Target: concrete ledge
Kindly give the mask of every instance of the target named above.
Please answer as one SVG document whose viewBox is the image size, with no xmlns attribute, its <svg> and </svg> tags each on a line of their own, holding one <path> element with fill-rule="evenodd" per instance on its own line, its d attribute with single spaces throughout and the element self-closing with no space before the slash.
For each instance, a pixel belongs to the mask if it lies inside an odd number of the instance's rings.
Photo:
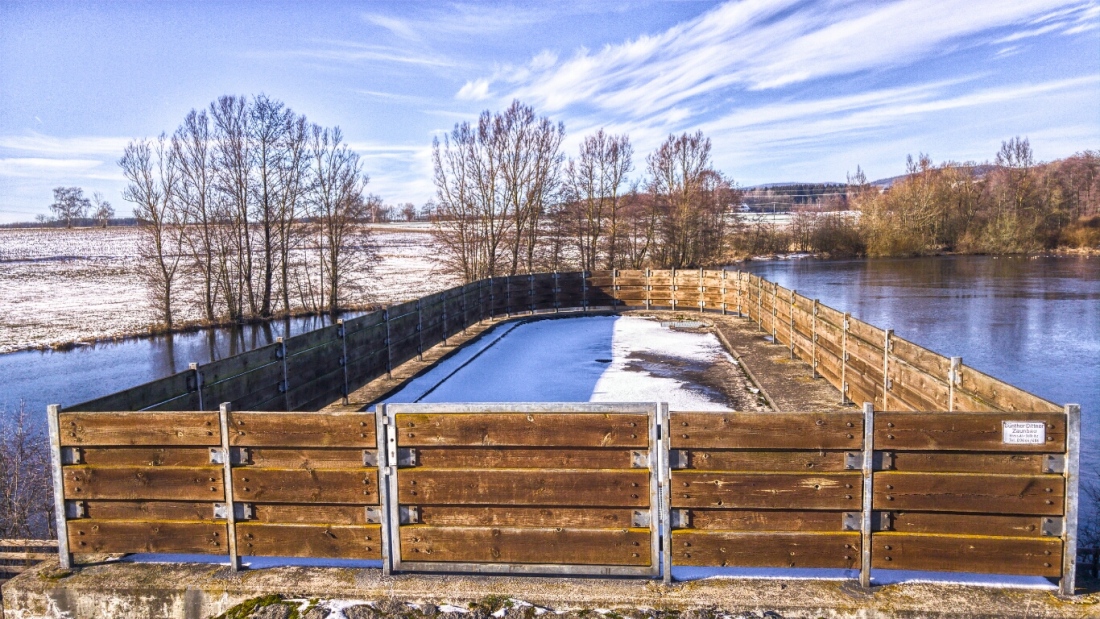
<svg viewBox="0 0 1100 619">
<path fill-rule="evenodd" d="M 783 617 L 974 617 L 1030 617 L 1071 618 L 1100 616 L 1100 594 L 1094 593 L 1063 600 L 1050 591 L 919 583 L 877 587 L 867 593 L 850 581 L 713 579 L 664 585 L 657 581 L 635 580 L 403 575 L 385 578 L 378 569 L 280 567 L 231 573 L 227 567 L 207 564 L 159 564 L 105 563 L 82 567 L 69 572 L 59 571 L 57 561 L 48 561 L 8 582 L 3 588 L 4 619 L 63 617 L 75 619 L 106 617 L 196 619 L 211 618 L 246 600 L 270 594 L 309 599 L 397 600 L 415 603 L 448 604 L 463 607 L 491 596 L 505 596 L 557 611 L 592 609 L 618 609 L 627 615 L 631 609 L 681 610 L 716 609 L 728 614 L 758 616 L 771 612 Z"/>
</svg>

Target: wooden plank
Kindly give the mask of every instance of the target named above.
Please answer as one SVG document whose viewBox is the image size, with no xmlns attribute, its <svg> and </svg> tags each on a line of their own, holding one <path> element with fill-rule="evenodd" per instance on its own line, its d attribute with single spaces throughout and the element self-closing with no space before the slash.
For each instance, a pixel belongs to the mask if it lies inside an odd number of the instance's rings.
<svg viewBox="0 0 1100 619">
<path fill-rule="evenodd" d="M 216 501 L 224 498 L 221 466 L 198 467 L 132 466 L 109 467 L 67 466 L 62 469 L 65 498 L 70 499 L 168 500 L 192 501 Z"/>
<path fill-rule="evenodd" d="M 860 449 L 862 442 L 862 413 L 732 413 L 672 413 L 670 425 L 671 444 L 673 448 L 726 449 L 739 448 L 770 449 Z"/>
<path fill-rule="evenodd" d="M 381 533 L 379 525 L 321 525 L 299 524 L 260 524 L 248 522 L 236 524 L 237 543 L 238 553 L 247 556 L 268 556 L 355 559 L 381 559 Z"/>
<path fill-rule="evenodd" d="M 353 412 L 295 413 L 242 412 L 230 412 L 229 422 L 230 444 L 236 446 L 309 447 L 345 447 L 376 448 L 374 413 Z"/>
<path fill-rule="evenodd" d="M 995 472 L 1001 474 L 1042 474 L 1049 454 L 1009 454 L 954 452 L 925 452 L 891 452 L 892 460 L 889 470 L 912 472 L 943 472 L 982 473 Z"/>
<path fill-rule="evenodd" d="M 830 511 L 776 510 L 755 510 L 693 509 L 688 511 L 691 529 L 700 530 L 759 531 L 814 532 L 843 532 L 844 512 Z"/>
<path fill-rule="evenodd" d="M 194 376 L 193 372 L 185 371 L 95 399 L 70 407 L 69 411 L 137 411 L 180 396 L 190 392 L 190 382 Z"/>
<path fill-rule="evenodd" d="M 1061 515 L 1064 501 L 1064 478 L 1059 475 L 1005 475 L 985 474 L 876 472 L 874 476 L 873 493 L 873 509 L 999 514 Z"/>
<path fill-rule="evenodd" d="M 1026 452 L 1061 452 L 1065 449 L 1066 421 L 1064 413 L 979 413 L 924 412 L 920 413 L 877 413 L 875 427 L 875 448 L 893 450 L 982 451 Z M 1025 421 L 1046 423 L 1046 443 L 1039 445 L 1004 444 L 1003 439 L 1003 425 L 1005 421 Z"/>
<path fill-rule="evenodd" d="M 973 394 L 1002 410 L 1011 411 L 1028 411 L 1061 412 L 1060 406 L 1037 396 L 964 365 L 960 367 L 960 384 L 958 388 Z"/>
<path fill-rule="evenodd" d="M 333 449 L 258 447 L 249 450 L 249 459 L 248 464 L 263 468 L 339 469 L 346 469 L 363 467 L 363 449 Z"/>
<path fill-rule="evenodd" d="M 57 540 L 53 539 L 26 539 L 10 538 L 8 539 L 0 539 L 0 547 L 48 547 L 57 548 L 58 544 Z"/>
<path fill-rule="evenodd" d="M 847 460 L 845 451 L 730 451 L 708 450 L 690 450 L 686 452 L 687 468 L 697 470 L 724 471 L 841 471 L 848 470 L 846 466 Z"/>
<path fill-rule="evenodd" d="M 85 517 L 98 520 L 131 520 L 154 521 L 158 520 L 187 521 L 215 521 L 213 510 L 213 502 L 221 502 L 218 497 L 207 497 L 204 502 L 191 502 L 174 500 L 136 501 L 114 500 L 89 500 L 84 502 L 85 510 Z"/>
<path fill-rule="evenodd" d="M 401 504 L 430 505 L 534 505 L 628 507 L 649 506 L 649 472 L 640 470 L 534 470 L 514 469 L 462 470 L 440 469 L 405 469 L 398 475 L 398 499 Z"/>
<path fill-rule="evenodd" d="M 881 356 L 886 332 L 882 329 L 851 316 L 849 323 L 849 332 L 850 336 L 857 338 L 867 343 L 877 347 Z"/>
<path fill-rule="evenodd" d="M 631 565 L 644 566 L 650 564 L 650 532 L 643 529 L 594 529 L 483 527 L 434 527 L 421 525 L 400 527 L 401 560 L 409 561 L 545 564 L 606 565 Z"/>
<path fill-rule="evenodd" d="M 280 503 L 324 503 L 378 505 L 378 472 L 375 468 L 353 469 L 274 469 L 247 467 L 233 469 L 233 485 L 234 499 L 240 501 Z"/>
<path fill-rule="evenodd" d="M 893 347 L 892 356 L 902 361 L 916 369 L 941 381 L 946 382 L 950 368 L 951 359 L 896 336 L 892 336 L 891 343 Z"/>
<path fill-rule="evenodd" d="M 206 364 L 200 366 L 199 369 L 203 376 L 204 385 L 209 386 L 229 379 L 244 373 L 252 372 L 270 365 L 282 365 L 278 355 L 281 348 L 277 342 L 268 345 Z"/>
<path fill-rule="evenodd" d="M 923 535 L 896 533 L 877 533 L 872 538 L 872 567 L 881 568 L 932 571 L 964 572 L 1057 577 L 1061 575 L 1062 541 L 1058 538 L 1010 538 L 967 536 Z"/>
<path fill-rule="evenodd" d="M 82 464 L 94 466 L 171 466 L 202 467 L 210 464 L 210 447 L 85 447 L 80 450 Z"/>
<path fill-rule="evenodd" d="M 362 505 L 301 504 L 253 503 L 253 517 L 252 521 L 260 523 L 306 524 L 357 525 L 368 524 L 366 517 L 366 508 Z"/>
<path fill-rule="evenodd" d="M 230 402 L 234 403 L 234 408 L 238 408 L 238 401 L 250 398 L 254 399 L 256 394 L 262 390 L 277 390 L 285 375 L 283 366 L 281 362 L 262 366 L 215 383 L 205 383 L 203 387 L 204 401 L 213 403 Z"/>
<path fill-rule="evenodd" d="M 632 462 L 631 450 L 611 449 L 511 448 L 489 447 L 485 448 L 447 447 L 442 448 L 426 447 L 418 449 L 418 466 L 431 468 L 488 469 L 506 468 L 561 469 L 630 469 Z"/>
<path fill-rule="evenodd" d="M 62 412 L 59 419 L 61 446 L 171 446 L 176 445 L 213 446 L 220 445 L 220 434 L 217 413 L 175 412 L 112 412 L 96 413 Z"/>
<path fill-rule="evenodd" d="M 861 473 L 740 473 L 673 471 L 670 488 L 671 506 L 675 507 L 745 509 L 824 509 L 845 510 L 860 509 L 862 481 Z"/>
<path fill-rule="evenodd" d="M 891 360 L 889 367 L 888 375 L 892 383 L 890 393 L 891 403 L 896 398 L 901 400 L 910 405 L 915 411 L 941 411 L 949 409 L 949 387 L 946 383 L 938 381 L 933 377 L 903 363 Z"/>
<path fill-rule="evenodd" d="M 398 414 L 395 419 L 399 446 L 519 446 L 542 447 L 644 447 L 648 445 L 648 417 L 642 414 L 539 413 L 474 413 L 470 414 L 443 413 L 439 414 Z"/>
<path fill-rule="evenodd" d="M 12 551 L 10 552 L 0 552 L 0 561 L 40 561 L 57 558 L 57 552 L 48 553 L 42 552 L 20 551 Z"/>
<path fill-rule="evenodd" d="M 634 509 L 534 507 L 510 506 L 476 507 L 458 506 L 422 506 L 420 510 L 420 521 L 424 524 L 434 526 L 515 527 L 611 528 L 628 528 L 632 526 Z"/>
<path fill-rule="evenodd" d="M 832 568 L 857 569 L 860 564 L 860 533 L 788 533 L 724 532 L 683 530 L 672 533 L 672 565 L 691 566 L 810 568 Z"/>
<path fill-rule="evenodd" d="M 106 521 L 102 520 L 82 519 L 68 521 L 69 547 L 75 553 L 161 553 L 228 554 L 227 529 L 225 523 L 184 522 Z"/>
<path fill-rule="evenodd" d="M 1009 516 L 948 513 L 900 512 L 888 512 L 890 524 L 890 531 L 900 533 L 946 534 L 1014 537 L 1042 537 L 1042 516 Z M 873 519 L 876 524 L 880 523 L 880 519 Z"/>
<path fill-rule="evenodd" d="M 301 411 L 315 411 L 339 399 L 344 395 L 345 387 L 345 375 L 342 367 L 336 365 L 331 372 L 315 379 L 303 385 L 293 386 L 287 395 L 290 410 Z"/>
<path fill-rule="evenodd" d="M 337 325 L 330 325 L 308 331 L 284 340 L 289 360 L 296 356 L 300 356 L 313 349 L 320 347 L 342 347 Z"/>
</svg>

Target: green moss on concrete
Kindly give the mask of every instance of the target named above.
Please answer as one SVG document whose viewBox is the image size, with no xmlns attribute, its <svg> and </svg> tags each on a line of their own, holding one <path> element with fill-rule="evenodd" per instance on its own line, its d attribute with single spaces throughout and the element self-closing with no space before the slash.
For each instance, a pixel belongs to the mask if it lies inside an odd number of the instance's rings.
<svg viewBox="0 0 1100 619">
<path fill-rule="evenodd" d="M 272 594 L 246 600 L 228 610 L 214 619 L 249 619 L 258 611 L 264 608 L 275 606 L 282 606 L 288 608 L 289 612 L 288 619 L 301 619 L 296 605 L 286 603 L 282 595 Z"/>
</svg>

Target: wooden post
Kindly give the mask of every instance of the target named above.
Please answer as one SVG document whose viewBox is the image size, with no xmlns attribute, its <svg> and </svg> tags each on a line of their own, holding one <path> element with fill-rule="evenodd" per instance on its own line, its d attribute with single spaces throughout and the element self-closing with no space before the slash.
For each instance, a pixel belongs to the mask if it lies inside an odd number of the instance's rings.
<svg viewBox="0 0 1100 619">
<path fill-rule="evenodd" d="M 817 344 L 818 338 L 817 327 L 819 299 L 813 299 L 812 313 L 811 364 L 811 377 L 816 380 L 818 376 L 817 368 L 818 366 L 817 351 Z"/>
<path fill-rule="evenodd" d="M 869 588 L 871 584 L 873 493 L 872 485 L 873 479 L 874 429 L 874 407 L 872 403 L 863 403 L 864 423 L 862 470 L 863 485 L 860 534 L 861 532 L 861 556 L 860 583 L 862 587 Z"/>
<path fill-rule="evenodd" d="M 279 358 L 281 359 L 283 371 L 283 378 L 282 385 L 284 396 L 285 408 L 286 412 L 291 410 L 290 399 L 290 394 L 287 355 L 287 348 L 284 340 L 281 336 L 275 339 L 279 347 Z"/>
<path fill-rule="evenodd" d="M 1079 404 L 1067 404 L 1064 408 L 1066 416 L 1066 454 L 1064 471 L 1065 483 L 1065 495 L 1062 568 L 1062 577 L 1059 584 L 1060 592 L 1063 596 L 1072 596 L 1075 592 L 1076 569 L 1078 512 L 1080 457 L 1081 412 Z"/>
<path fill-rule="evenodd" d="M 350 388 L 348 372 L 348 361 L 346 337 L 346 327 L 343 319 L 338 319 L 337 324 L 338 328 L 337 332 L 342 346 L 342 356 L 340 360 L 340 364 L 343 369 L 344 379 L 344 386 L 342 402 L 346 406 L 349 402 Z"/>
<path fill-rule="evenodd" d="M 955 388 L 958 383 L 960 378 L 959 374 L 962 364 L 962 357 L 950 357 L 950 368 L 948 374 L 949 396 L 948 409 L 952 413 L 955 409 Z"/>
<path fill-rule="evenodd" d="M 891 342 L 893 331 L 891 328 L 884 331 L 884 353 L 883 376 L 883 403 L 882 401 L 883 410 L 889 410 L 888 399 L 888 392 L 891 386 L 891 382 L 888 375 L 890 350 L 891 350 Z"/>
<path fill-rule="evenodd" d="M 849 332 L 849 322 L 851 314 L 847 312 L 843 315 L 842 329 L 841 382 L 840 388 L 841 392 L 841 404 L 844 405 L 851 403 L 848 397 L 848 388 L 846 376 L 846 372 L 848 356 L 848 347 L 847 347 Z"/>
<path fill-rule="evenodd" d="M 227 529 L 227 541 L 231 571 L 236 572 L 241 569 L 241 565 L 237 547 L 234 497 L 233 492 L 232 467 L 230 452 L 229 425 L 228 417 L 231 409 L 231 404 L 227 402 L 221 404 L 219 408 L 219 419 L 221 438 L 221 445 L 223 465 L 223 480 Z"/>
<path fill-rule="evenodd" d="M 60 441 L 60 430 L 59 415 L 62 409 L 60 405 L 54 404 L 47 406 L 50 449 L 50 467 L 53 486 L 55 519 L 57 534 L 60 568 L 65 569 L 71 569 L 73 564 L 73 556 L 69 547 L 66 506 L 64 496 L 63 462 Z"/>
</svg>

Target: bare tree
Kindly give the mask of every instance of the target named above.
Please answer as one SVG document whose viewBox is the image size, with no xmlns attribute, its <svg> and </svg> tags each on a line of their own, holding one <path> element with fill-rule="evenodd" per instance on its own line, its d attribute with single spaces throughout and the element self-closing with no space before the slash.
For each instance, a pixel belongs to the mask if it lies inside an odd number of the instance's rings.
<svg viewBox="0 0 1100 619">
<path fill-rule="evenodd" d="M 92 203 L 83 195 L 83 190 L 78 187 L 58 187 L 53 189 L 54 203 L 49 207 L 57 220 L 64 221 L 67 228 L 71 228 L 74 221 L 85 218 Z"/>
<path fill-rule="evenodd" d="M 201 287 L 200 295 L 204 318 L 211 323 L 218 317 L 220 271 L 218 257 L 223 255 L 223 242 L 225 238 L 220 229 L 221 223 L 214 202 L 214 170 L 212 134 L 209 118 L 205 111 L 191 110 L 172 138 L 174 161 L 179 168 L 179 203 L 191 225 L 187 229 L 185 240 L 191 269 L 198 277 Z"/>
<path fill-rule="evenodd" d="M 141 233 L 139 271 L 146 282 L 161 322 L 168 328 L 172 328 L 175 285 L 179 274 L 183 236 L 186 220 L 174 203 L 178 184 L 177 169 L 166 136 L 162 134 L 154 143 L 144 139 L 128 143 L 119 164 L 128 182 L 123 194 L 125 199 L 135 204 L 134 215 L 138 220 Z"/>
<path fill-rule="evenodd" d="M 99 192 L 95 192 L 92 199 L 93 209 L 93 217 L 99 222 L 103 228 L 106 228 L 110 219 L 115 215 L 115 211 L 109 202 L 103 199 L 103 195 Z"/>
<path fill-rule="evenodd" d="M 215 185 L 218 191 L 219 218 L 227 224 L 225 232 L 229 250 L 220 259 L 221 284 L 231 318 L 240 319 L 248 313 L 257 314 L 258 308 L 253 279 L 253 236 L 250 227 L 250 215 L 253 177 L 252 160 L 252 143 L 250 137 L 250 113 L 245 97 L 223 96 L 211 104 L 211 116 L 215 130 L 214 153 Z"/>
<path fill-rule="evenodd" d="M 615 268 L 617 262 L 620 210 L 621 204 L 620 193 L 627 174 L 632 168 L 633 150 L 628 136 L 607 135 L 601 128 L 596 134 L 586 137 L 581 145 L 579 158 L 568 163 L 565 176 L 568 187 L 567 195 L 574 206 L 575 233 L 583 270 L 596 270 L 598 261 L 604 263 L 608 269 Z"/>
<path fill-rule="evenodd" d="M 14 411 L 0 406 L 0 538 L 50 538 L 55 537 L 48 440 L 40 431 L 35 431 L 23 402 Z"/>
</svg>

